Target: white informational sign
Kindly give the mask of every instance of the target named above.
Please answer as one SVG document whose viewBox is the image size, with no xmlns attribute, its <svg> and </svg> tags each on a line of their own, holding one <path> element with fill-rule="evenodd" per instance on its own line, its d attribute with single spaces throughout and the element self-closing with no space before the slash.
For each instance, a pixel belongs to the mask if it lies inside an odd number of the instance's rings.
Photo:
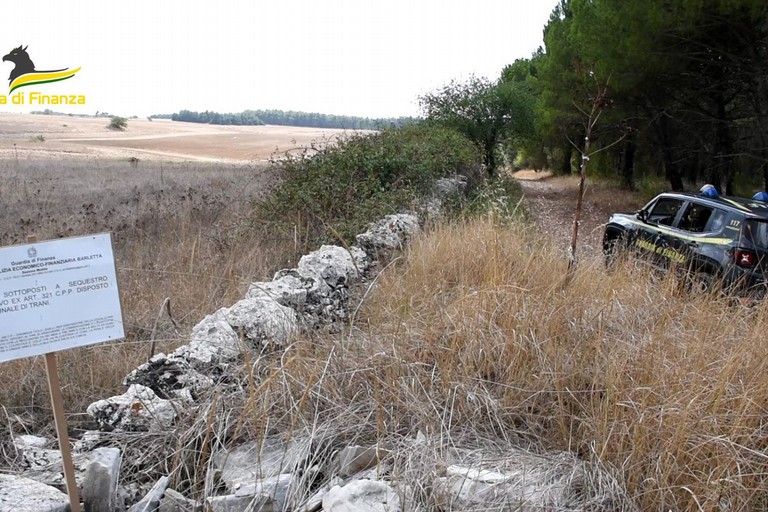
<svg viewBox="0 0 768 512">
<path fill-rule="evenodd" d="M 104 233 L 0 248 L 0 362 L 113 340 L 125 337 L 110 233 Z"/>
</svg>

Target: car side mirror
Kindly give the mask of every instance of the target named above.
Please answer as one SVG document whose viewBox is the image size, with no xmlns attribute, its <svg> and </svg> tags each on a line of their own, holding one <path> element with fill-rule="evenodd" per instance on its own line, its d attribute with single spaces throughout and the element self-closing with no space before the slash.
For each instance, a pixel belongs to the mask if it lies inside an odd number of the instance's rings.
<svg viewBox="0 0 768 512">
<path fill-rule="evenodd" d="M 647 222 L 648 220 L 648 211 L 643 209 L 641 209 L 636 213 L 636 217 L 643 222 Z"/>
</svg>

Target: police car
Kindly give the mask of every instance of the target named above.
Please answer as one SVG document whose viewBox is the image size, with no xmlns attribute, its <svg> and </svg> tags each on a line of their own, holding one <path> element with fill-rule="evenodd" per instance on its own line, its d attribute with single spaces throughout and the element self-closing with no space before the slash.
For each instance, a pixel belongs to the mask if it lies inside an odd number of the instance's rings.
<svg viewBox="0 0 768 512">
<path fill-rule="evenodd" d="M 662 193 L 635 213 L 614 213 L 604 229 L 603 250 L 608 265 L 612 267 L 618 254 L 625 251 L 639 255 L 655 267 L 666 270 L 670 268 L 681 269 L 697 289 L 708 290 L 717 280 L 725 290 L 745 292 L 756 297 L 764 296 L 768 281 L 768 194 L 760 192 L 750 199 L 736 197 L 720 196 L 712 185 L 704 185 L 699 194 L 679 193 Z"/>
</svg>

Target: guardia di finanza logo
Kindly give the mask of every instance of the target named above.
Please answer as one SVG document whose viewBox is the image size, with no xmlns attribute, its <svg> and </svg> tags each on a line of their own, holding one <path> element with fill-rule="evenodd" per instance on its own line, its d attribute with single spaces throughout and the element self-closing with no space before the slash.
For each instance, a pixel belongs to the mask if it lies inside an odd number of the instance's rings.
<svg viewBox="0 0 768 512">
<path fill-rule="evenodd" d="M 74 69 L 66 68 L 51 70 L 37 70 L 27 51 L 28 46 L 19 45 L 2 58 L 3 62 L 8 61 L 13 63 L 14 67 L 9 76 L 10 95 L 11 103 L 20 105 L 24 104 L 35 105 L 85 105 L 85 95 L 49 94 L 44 94 L 36 90 L 32 91 L 25 97 L 25 91 L 13 93 L 20 88 L 31 86 L 37 86 L 67 80 L 73 77 L 81 70 L 80 66 Z M 1 95 L 0 104 L 7 104 L 8 96 Z"/>
</svg>

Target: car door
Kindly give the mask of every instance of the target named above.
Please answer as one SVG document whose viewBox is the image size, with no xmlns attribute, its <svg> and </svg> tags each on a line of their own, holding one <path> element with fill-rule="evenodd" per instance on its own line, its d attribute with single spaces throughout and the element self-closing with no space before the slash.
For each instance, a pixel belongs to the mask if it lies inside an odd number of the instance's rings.
<svg viewBox="0 0 768 512">
<path fill-rule="evenodd" d="M 669 257 L 676 251 L 675 232 L 678 218 L 686 201 L 680 198 L 662 196 L 646 208 L 647 212 L 645 220 L 639 224 L 633 244 L 638 251 L 656 266 L 667 268 L 674 259 Z"/>
<path fill-rule="evenodd" d="M 683 208 L 682 212 L 679 216 L 676 224 L 679 234 L 670 238 L 670 251 L 667 256 L 678 264 L 685 264 L 690 263 L 697 267 L 711 267 L 705 263 L 711 258 L 716 265 L 716 258 L 712 258 L 709 253 L 716 249 L 713 240 L 713 233 L 722 230 L 726 215 L 725 211 L 694 201 L 689 201 Z"/>
</svg>

